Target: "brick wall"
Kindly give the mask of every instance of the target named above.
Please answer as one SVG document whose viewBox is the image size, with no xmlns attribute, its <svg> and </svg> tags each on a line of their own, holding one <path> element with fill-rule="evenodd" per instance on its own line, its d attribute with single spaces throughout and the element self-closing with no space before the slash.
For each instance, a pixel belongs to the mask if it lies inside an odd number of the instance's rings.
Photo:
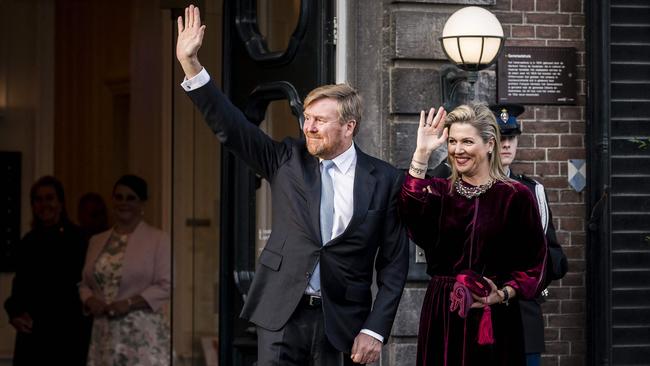
<svg viewBox="0 0 650 366">
<path fill-rule="evenodd" d="M 584 5 L 582 0 L 497 0 L 496 6 L 490 8 L 502 23 L 507 37 L 506 46 L 546 46 L 573 47 L 577 48 L 578 106 L 526 106 L 526 112 L 521 117 L 523 132 L 520 140 L 518 156 L 519 163 L 513 167 L 516 171 L 531 175 L 543 183 L 547 191 L 559 240 L 569 259 L 569 271 L 564 278 L 551 284 L 547 301 L 543 306 L 546 328 L 546 352 L 543 356 L 543 365 L 584 365 L 585 349 L 585 194 L 572 191 L 567 182 L 567 159 L 585 159 L 585 44 L 584 40 L 585 26 Z"/>
</svg>

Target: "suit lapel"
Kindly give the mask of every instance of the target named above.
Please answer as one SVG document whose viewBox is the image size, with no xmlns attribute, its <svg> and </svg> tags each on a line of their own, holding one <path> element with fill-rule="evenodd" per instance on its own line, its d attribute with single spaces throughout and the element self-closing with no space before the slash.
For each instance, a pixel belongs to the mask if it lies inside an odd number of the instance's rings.
<svg viewBox="0 0 650 366">
<path fill-rule="evenodd" d="M 343 233 L 328 243 L 328 245 L 333 245 L 352 232 L 362 223 L 366 215 L 375 190 L 376 179 L 372 173 L 375 168 L 368 156 L 364 153 L 355 145 L 357 152 L 357 161 L 355 171 L 353 194 L 353 214 L 350 222 Z"/>
</svg>

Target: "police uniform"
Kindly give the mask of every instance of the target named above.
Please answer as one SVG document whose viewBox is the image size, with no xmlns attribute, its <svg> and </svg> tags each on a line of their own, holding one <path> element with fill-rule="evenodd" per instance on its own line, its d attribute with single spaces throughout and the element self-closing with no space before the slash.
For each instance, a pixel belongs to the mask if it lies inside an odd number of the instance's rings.
<svg viewBox="0 0 650 366">
<path fill-rule="evenodd" d="M 534 193 L 541 219 L 541 223 L 546 236 L 548 249 L 547 263 L 545 279 L 545 288 L 553 280 L 561 279 L 568 270 L 567 259 L 557 239 L 551 212 L 548 206 L 548 202 L 543 185 L 537 181 L 522 174 L 514 174 L 510 168 L 508 173 L 510 178 L 520 182 L 526 186 Z M 535 300 L 519 300 L 524 330 L 525 350 L 526 354 L 540 354 L 545 350 L 544 336 L 544 323 L 541 306 L 544 301 L 543 296 L 538 296 Z M 524 111 L 524 107 L 513 103 L 490 106 L 496 117 L 502 136 L 513 136 L 521 134 L 521 129 L 516 117 Z"/>
</svg>

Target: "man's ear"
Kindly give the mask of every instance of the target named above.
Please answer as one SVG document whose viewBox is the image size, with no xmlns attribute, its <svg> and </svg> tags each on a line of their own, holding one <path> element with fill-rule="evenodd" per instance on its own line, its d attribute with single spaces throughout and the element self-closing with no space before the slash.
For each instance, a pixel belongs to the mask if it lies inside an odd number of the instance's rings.
<svg viewBox="0 0 650 366">
<path fill-rule="evenodd" d="M 355 120 L 348 120 L 346 124 L 347 128 L 347 132 L 348 132 L 351 134 L 353 134 L 357 124 L 357 121 Z"/>
</svg>

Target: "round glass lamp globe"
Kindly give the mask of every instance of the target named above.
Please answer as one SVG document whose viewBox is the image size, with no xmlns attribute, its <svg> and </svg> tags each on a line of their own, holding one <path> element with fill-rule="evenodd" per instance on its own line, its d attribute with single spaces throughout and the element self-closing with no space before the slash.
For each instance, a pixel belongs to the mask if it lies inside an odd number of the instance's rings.
<svg viewBox="0 0 650 366">
<path fill-rule="evenodd" d="M 501 24 L 494 14 L 484 8 L 473 6 L 460 9 L 452 14 L 445 24 L 441 39 L 443 48 L 446 54 L 451 61 L 462 67 L 477 69 L 481 69 L 490 65 L 497 57 L 504 39 L 503 30 Z"/>
</svg>

